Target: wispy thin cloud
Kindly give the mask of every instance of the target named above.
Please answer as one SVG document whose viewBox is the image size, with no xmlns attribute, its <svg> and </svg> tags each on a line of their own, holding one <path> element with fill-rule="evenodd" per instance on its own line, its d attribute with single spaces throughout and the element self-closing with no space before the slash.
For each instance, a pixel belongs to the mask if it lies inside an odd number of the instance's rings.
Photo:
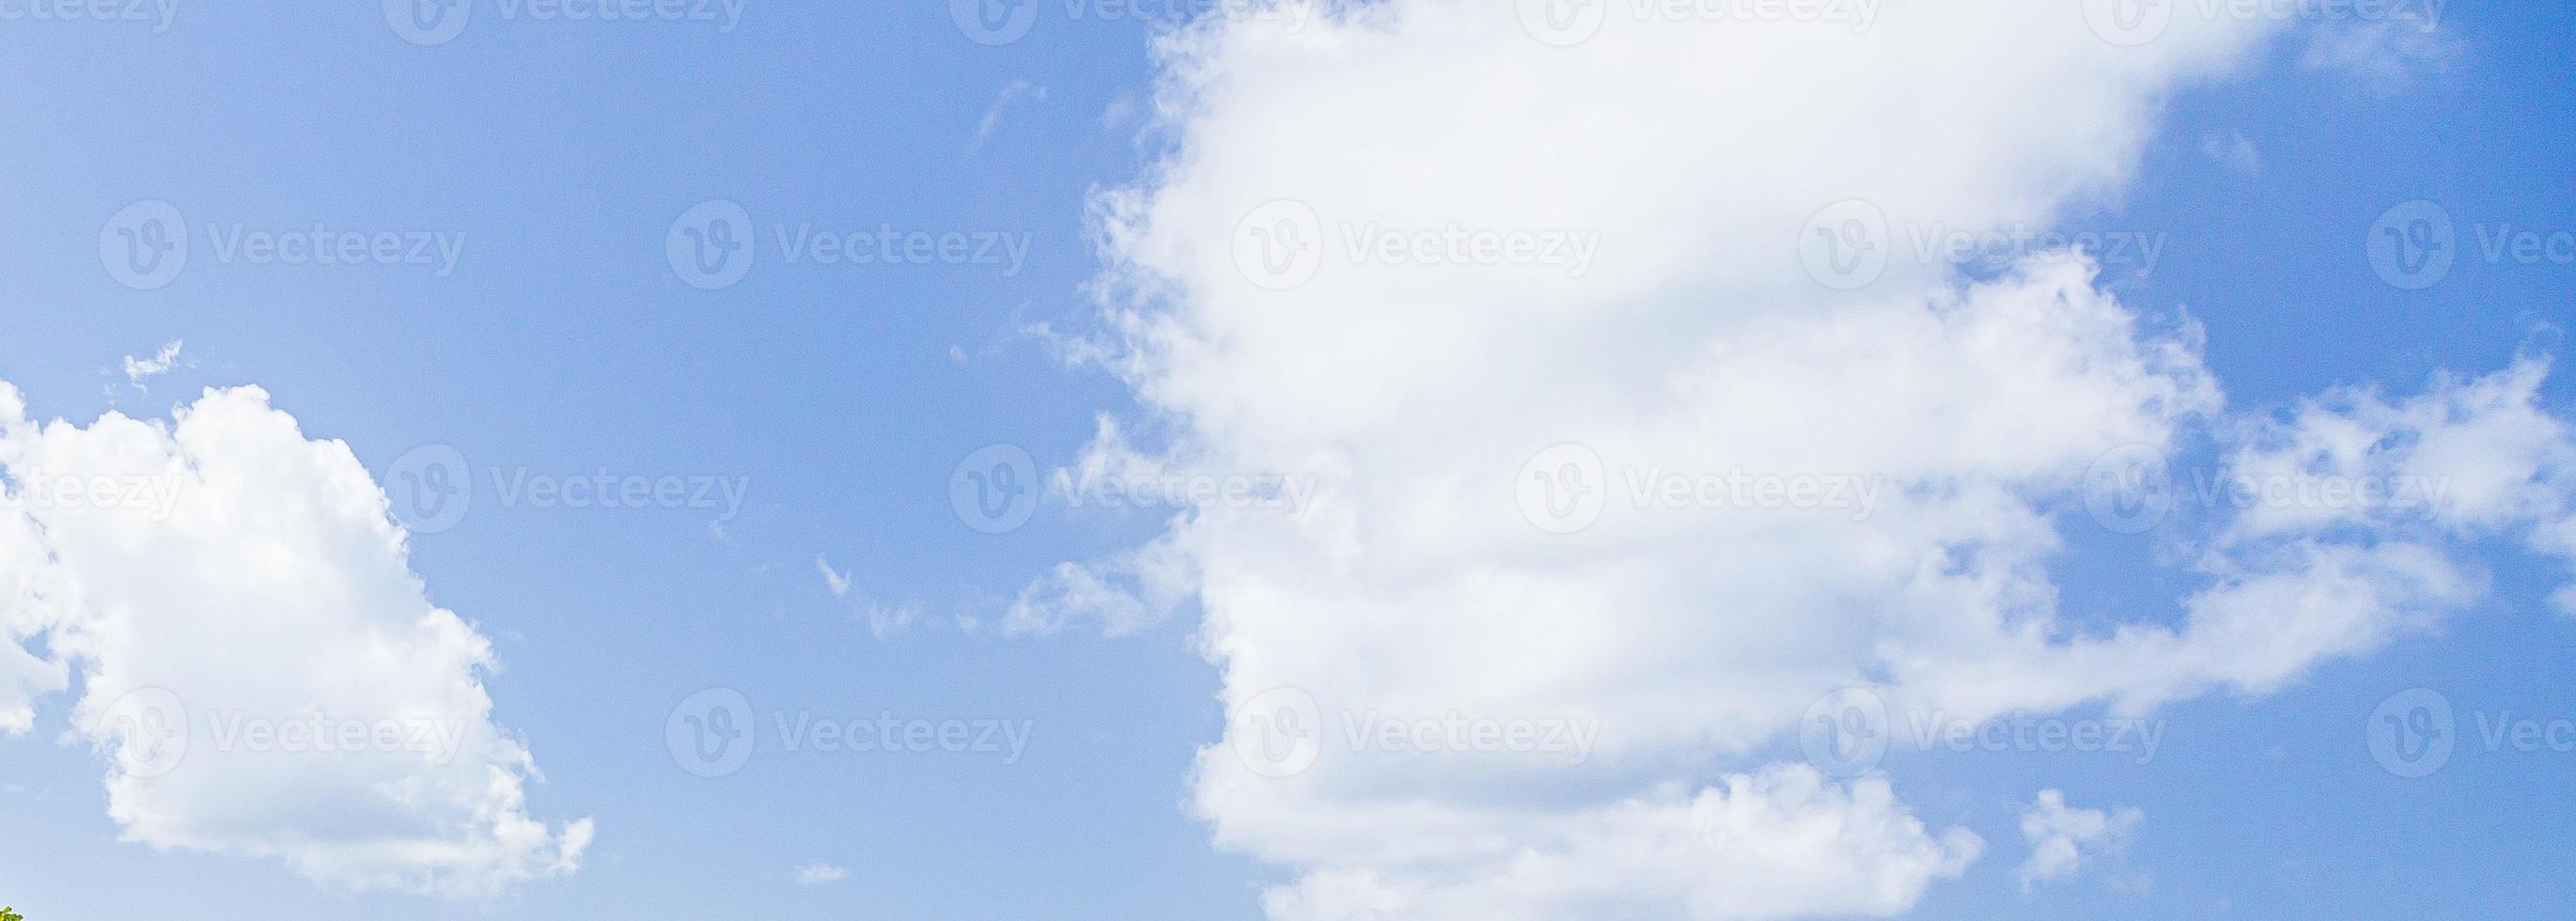
<svg viewBox="0 0 2576 921">
<path fill-rule="evenodd" d="M 834 570 L 824 555 L 818 554 L 816 558 L 816 565 L 832 594 L 836 597 L 846 596 L 851 589 L 852 579 L 850 574 Z"/>
<path fill-rule="evenodd" d="M 1000 125 L 1006 108 L 1015 102 L 1024 98 L 1041 102 L 1046 99 L 1048 91 L 1045 86 L 1034 84 L 1024 79 L 1014 79 L 1004 88 L 979 120 L 974 136 L 967 146 L 965 151 L 971 156 L 979 156 L 984 145 Z"/>
<path fill-rule="evenodd" d="M 2201 150 L 2209 158 L 2234 171 L 2246 175 L 2257 175 L 2263 170 L 2263 158 L 2256 146 L 2239 131 L 2219 132 L 2213 131 L 2203 134 L 2201 141 Z"/>
<path fill-rule="evenodd" d="M 847 868 L 818 861 L 812 861 L 796 870 L 796 880 L 799 885 L 821 885 L 845 880 L 851 874 Z"/>
</svg>

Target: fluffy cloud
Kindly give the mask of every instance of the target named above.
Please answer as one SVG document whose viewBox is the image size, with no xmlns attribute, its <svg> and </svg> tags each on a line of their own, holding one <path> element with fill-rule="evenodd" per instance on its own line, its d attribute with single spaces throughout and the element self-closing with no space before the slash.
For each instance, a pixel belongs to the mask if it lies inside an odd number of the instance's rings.
<svg viewBox="0 0 2576 921">
<path fill-rule="evenodd" d="M 1099 198 L 1109 333 L 1085 350 L 1125 376 L 1168 440 L 1155 464 L 1183 475 L 1313 476 L 1301 514 L 1217 503 L 1194 509 L 1141 554 L 1194 584 L 1231 722 L 1197 762 L 1193 801 L 1221 844 L 1301 871 L 1266 900 L 1277 919 L 1647 916 L 1721 918 L 1896 913 L 1979 853 L 1973 835 L 1924 827 L 1878 778 L 1842 783 L 1766 760 L 1821 695 L 1864 686 L 1896 706 L 1969 718 L 2099 703 L 2137 710 L 2220 687 L 2263 693 L 2329 657 L 2358 655 L 2477 598 L 2485 580 L 2453 546 L 2467 531 L 2517 531 L 2543 550 L 2564 545 L 2564 514 L 2520 498 L 2555 477 L 2566 436 L 2530 402 L 2535 364 L 2396 404 L 2341 394 L 2274 421 L 2230 416 L 2189 320 L 2150 324 L 2108 292 L 2089 258 L 2041 249 L 1965 278 L 1936 244 L 1992 230 L 2036 229 L 2119 193 L 2167 95 L 2254 56 L 2280 22 L 2180 16 L 2152 43 L 2116 47 L 2064 3 L 1892 4 L 1864 31 L 1839 22 L 1636 21 L 1620 3 L 1587 41 L 1543 43 L 1508 6 L 1411 0 L 1348 6 L 1314 21 L 1214 17 L 1165 40 L 1157 111 L 1169 144 L 1144 183 Z M 2411 517 L 2363 509 L 2312 522 L 2304 508 L 2241 515 L 2177 556 L 2206 577 L 2181 622 L 2071 628 L 2046 568 L 2102 491 L 2105 460 L 2176 457 L 2196 437 L 2221 444 L 2229 469 L 2318 468 L 2298 439 L 2336 435 L 2340 423 L 2365 434 L 2352 464 L 2423 465 L 2458 479 L 2457 504 Z M 1101 576 L 1139 568 L 1118 559 L 1044 580 L 1031 620 L 1063 625 L 1082 607 L 1113 628 L 1161 609 Z M 1549 240 L 1598 244 L 1581 262 L 1545 258 Z M 1540 741 L 1566 725 L 1593 731 L 1579 752 Z M 2523 449 L 2482 468 L 2480 445 Z M 1126 451 L 1111 427 L 1095 455 Z"/>
<path fill-rule="evenodd" d="M 30 727 L 31 695 L 64 688 L 72 670 L 81 678 L 68 735 L 104 756 L 109 813 L 129 839 L 154 846 L 278 858 L 306 877 L 337 886 L 471 896 L 572 870 L 592 833 L 588 819 L 550 828 L 526 815 L 523 784 L 537 774 L 526 746 L 494 723 L 482 677 L 496 666 L 487 639 L 452 612 L 434 606 L 407 564 L 406 535 L 388 520 L 386 497 L 343 443 L 310 440 L 256 388 L 210 391 L 168 423 L 108 415 L 89 426 L 29 421 L 17 392 L 0 383 L 0 466 L 9 502 L 0 512 L 0 618 L 13 642 L 0 645 L 0 722 L 20 733 Z M 40 636 L 49 655 L 34 656 L 21 644 Z"/>
<path fill-rule="evenodd" d="M 2072 876 L 2087 859 L 2123 851 L 2145 814 L 2134 807 L 2111 810 L 2068 808 L 2061 790 L 2040 790 L 2033 804 L 2023 813 L 2019 827 L 2033 850 L 2016 874 L 2026 892 L 2037 883 Z"/>
</svg>

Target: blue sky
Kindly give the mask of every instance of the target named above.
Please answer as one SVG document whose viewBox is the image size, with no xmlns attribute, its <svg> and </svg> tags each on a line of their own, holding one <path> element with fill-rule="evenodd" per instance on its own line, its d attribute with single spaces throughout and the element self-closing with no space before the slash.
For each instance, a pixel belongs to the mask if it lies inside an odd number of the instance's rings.
<svg viewBox="0 0 2576 921">
<path fill-rule="evenodd" d="M 1211 381 L 1161 365 L 1124 378 L 1083 351 L 1104 334 L 1102 274 L 1164 252 L 1102 241 L 1100 193 L 1151 182 L 1178 223 L 1193 181 L 1221 182 L 1256 106 L 1154 125 L 1158 23 L 1038 6 L 1024 38 L 980 44 L 938 3 L 801 9 L 745 0 L 738 18 L 564 21 L 481 0 L 452 40 L 412 44 L 370 3 L 313 12 L 178 4 L 165 29 L 151 22 L 0 18 L 1 154 L 17 173 L 0 239 L 0 371 L 35 419 L 166 418 L 205 389 L 256 386 L 311 439 L 340 441 L 387 488 L 415 448 L 453 449 L 475 490 L 453 527 L 411 529 L 408 562 L 434 602 L 491 639 L 490 716 L 533 753 L 524 813 L 541 822 L 596 821 L 578 867 L 461 899 L 333 883 L 274 858 L 126 840 L 71 710 L 83 683 L 35 699 L 32 731 L 0 739 L 0 897 L 33 919 L 709 915 L 791 918 L 1263 918 L 1263 891 L 1336 866 L 1198 788 L 1201 749 L 1226 757 L 1231 646 L 1202 595 L 1120 629 L 1082 612 L 1029 630 L 1009 627 L 1013 601 L 1065 561 L 1102 561 L 1168 533 L 1164 514 L 1039 504 L 1025 526 L 983 534 L 949 500 L 961 459 L 989 444 L 1024 449 L 1042 478 L 1098 448 L 1104 413 L 1139 443 L 1238 471 L 1260 439 L 1209 421 L 1237 407 L 1135 395 Z M 2456 562 L 2493 580 L 2455 613 L 2316 660 L 2273 689 L 2216 678 L 2134 715 L 2162 733 L 2153 758 L 2048 751 L 1892 752 L 1876 772 L 1925 826 L 1973 832 L 1983 854 L 1899 902 L 1906 917 L 2560 917 L 2576 900 L 2564 873 L 2576 752 L 2480 746 L 2477 718 L 2576 719 L 2575 622 L 2549 602 L 2571 569 L 2500 526 L 2460 538 Z M 2400 402 L 2442 370 L 2485 376 L 2558 347 L 2576 267 L 2546 248 L 2576 229 L 2576 11 L 2461 5 L 2441 11 L 2442 48 L 2368 67 L 2303 62 L 2330 23 L 2298 22 L 2149 98 L 2122 177 L 2062 196 L 2048 226 L 2154 238 L 2153 265 L 2104 265 L 2098 283 L 2150 329 L 2196 318 L 2227 420 L 2172 436 L 2177 474 L 2220 467 L 2234 427 L 2293 417 L 2302 396 L 2367 384 Z M 2173 547 L 2215 532 L 2225 515 L 2186 504 L 2144 535 L 2096 528 L 2059 485 L 2039 507 L 2065 541 L 2042 555 L 2067 635 L 2183 620 L 2181 601 L 2210 581 Z M 1459 780 L 1540 804 L 1801 761 L 1794 731 L 1658 752 L 1582 777 Z M 782 751 L 778 726 L 800 717 L 1023 727 L 1025 751 Z M 2385 770 L 2367 735 L 2384 700 L 2416 686 L 2438 690 L 2456 715 L 2459 748 L 2428 777 Z M 2458 261 L 2429 288 L 2407 291 L 2375 272 L 2366 247 L 2386 212 L 2421 198 L 2452 220 Z M 2141 810 L 2133 832 L 2081 840 L 2074 871 L 2025 886 L 2023 814 L 2043 788 L 2082 808 Z M 688 772 L 664 729 L 705 688 L 739 691 L 759 729 L 749 761 L 715 778 Z M 148 291 L 120 283 L 99 253 L 122 208 L 167 201 L 190 228 L 186 267 Z M 427 235 L 427 263 L 258 264 L 225 235 L 310 230 Z M 701 291 L 664 254 L 676 218 L 716 200 L 739 204 L 756 232 L 741 280 Z M 777 233 L 816 230 L 955 236 L 990 255 L 889 264 L 793 264 Z M 559 508 L 511 490 L 522 481 L 674 481 L 707 498 L 624 508 Z M 1271 98 L 1318 119 L 1347 83 L 1209 93 L 1224 105 Z M 2478 241 L 2505 226 L 2541 236 L 2537 263 L 2485 259 Z M 2123 721 L 2104 689 L 2038 718 Z M 1343 138 L 1290 133 L 1281 159 L 1332 158 Z M 1348 150 L 1370 148 L 1390 109 L 1354 106 Z M 1588 917 L 1673 917 L 1663 903 L 1581 902 Z M 1687 145 L 1687 130 L 1622 137 L 1604 116 L 1602 146 Z M 1440 182 L 1445 149 L 1376 162 Z M 1354 348 L 1347 374 L 1371 374 L 1368 318 L 1341 327 Z M 1233 355 L 1248 391 L 1283 366 L 1265 353 Z M 167 371 L 130 379 L 126 363 L 184 342 Z M 1255 69 L 1276 58 L 1200 48 L 1192 60 Z M 2534 400 L 2560 416 L 2576 394 L 2561 373 Z M 1433 675 L 1472 667 L 1444 656 L 1388 674 Z M 1616 364 L 1618 337 L 1564 346 Z M 1408 781 L 1332 776 L 1354 789 L 1409 789 Z M 1388 876 L 1474 873 L 1388 861 Z M 1761 609 L 1675 603 L 1681 617 Z M 1209 550 L 1211 573 L 1259 568 Z M 1393 54 L 1349 72 L 1400 76 Z M 1641 70 L 1637 95 L 1677 92 Z M 1440 596 L 1382 597 L 1399 611 Z"/>
</svg>

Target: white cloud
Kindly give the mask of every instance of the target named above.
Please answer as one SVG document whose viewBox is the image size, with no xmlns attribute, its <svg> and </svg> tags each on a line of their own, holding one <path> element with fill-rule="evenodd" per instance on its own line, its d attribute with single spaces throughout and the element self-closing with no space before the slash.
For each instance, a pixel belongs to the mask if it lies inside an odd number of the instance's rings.
<svg viewBox="0 0 2576 921">
<path fill-rule="evenodd" d="M 125 356 L 122 363 L 123 371 L 128 378 L 130 386 L 139 391 L 147 390 L 145 383 L 148 379 L 164 374 L 179 364 L 179 357 L 184 342 L 175 340 L 163 346 L 151 359 L 138 359 L 132 356 Z"/>
<path fill-rule="evenodd" d="M 2025 892 L 2038 883 L 2071 877 L 2089 860 L 2124 851 L 2145 814 L 2137 808 L 2099 809 L 2071 809 L 2066 805 L 2062 791 L 2051 789 L 2038 792 L 2035 802 L 2022 813 L 2020 831 L 2031 844 L 2032 852 L 2016 873 Z"/>
<path fill-rule="evenodd" d="M 2255 145 L 2240 132 L 2232 131 L 2223 134 L 2215 131 L 2202 135 L 2201 149 L 2206 157 L 2242 175 L 2257 175 L 2263 170 L 2263 158 Z"/>
<path fill-rule="evenodd" d="M 1031 587 L 1030 624 L 1124 626 L 1159 610 L 1102 573 L 1171 573 L 1195 591 L 1233 725 L 1198 757 L 1193 802 L 1221 844 L 1301 873 L 1267 898 L 1273 917 L 1759 917 L 1898 912 L 1977 854 L 1972 836 L 1924 827 L 1874 779 L 1838 783 L 1772 760 L 1807 707 L 1835 688 L 1866 685 L 1896 706 L 1966 718 L 2100 702 L 2135 710 L 2220 687 L 2263 693 L 2330 657 L 2358 655 L 2479 598 L 2485 583 L 2452 545 L 2473 514 L 2420 525 L 2367 518 L 2368 530 L 2233 530 L 2181 554 L 2205 579 L 2180 626 L 2069 627 L 2049 575 L 2098 459 L 2132 444 L 2169 452 L 2203 433 L 2258 461 L 2265 430 L 2229 416 L 2188 321 L 2151 326 L 2099 286 L 2083 260 L 2048 252 L 1976 285 L 1909 249 L 1910 237 L 2048 223 L 2067 207 L 2116 200 L 2167 96 L 2251 59 L 2278 22 L 2180 16 L 2146 47 L 2109 47 L 2064 3 L 1892 4 L 1866 33 L 1833 23 L 1609 22 L 1587 43 L 1551 48 L 1526 35 L 1508 6 L 1415 0 L 1352 6 L 1302 29 L 1217 17 L 1165 40 L 1158 129 L 1174 141 L 1143 184 L 1098 201 L 1110 332 L 1095 343 L 1169 437 L 1155 463 L 1180 474 L 1311 474 L 1318 499 L 1298 518 L 1254 508 L 1198 508 L 1131 560 L 1067 566 Z M 1556 265 L 1407 265 L 1344 245 L 1374 229 L 1446 232 L 1597 232 L 1599 259 L 1579 278 Z M 1599 743 L 1580 764 L 1547 752 L 1394 751 L 1344 731 L 1351 721 L 1450 717 L 1569 720 L 1599 727 Z M 1731 474 L 1851 478 L 1888 486 L 1865 516 L 1840 508 L 1666 508 L 1632 483 Z M 1527 458 L 1565 441 L 1592 451 L 1599 517 L 1570 535 L 1534 528 L 1515 499 Z M 1888 259 L 1866 285 L 1824 285 L 1800 261 L 1811 215 L 1854 198 L 1888 224 L 1857 239 Z M 1296 238 L 1311 275 L 1245 261 L 1244 217 L 1285 198 L 1315 214 Z M 2472 427 L 2518 445 L 2562 445 L 2526 402 L 2477 402 Z M 1239 709 L 1282 687 L 1312 702 L 1295 721 Z M 2552 470 L 2538 458 L 2478 473 L 2509 491 Z M 2552 535 L 2536 509 L 2517 507 L 2483 526 Z M 1734 809 L 1769 818 L 1794 836 L 1715 818 Z M 1311 755 L 1283 778 L 1255 753 Z"/>
<path fill-rule="evenodd" d="M 406 535 L 388 520 L 385 496 L 343 443 L 309 440 L 255 388 L 210 391 L 167 423 L 109 414 L 88 427 L 29 421 L 16 391 L 0 383 L 0 462 L 11 501 L 0 512 L 0 622 L 15 642 L 41 635 L 51 658 L 31 657 L 19 643 L 0 643 L 0 666 L 17 691 L 0 695 L 0 715 L 18 732 L 28 728 L 29 694 L 62 689 L 71 670 L 81 678 L 67 739 L 92 745 L 106 760 L 107 809 L 128 840 L 163 848 L 278 858 L 311 880 L 338 886 L 480 897 L 515 882 L 571 872 L 592 835 L 587 818 L 551 828 L 527 816 L 523 785 L 538 776 L 527 746 L 494 722 L 483 678 L 497 667 L 488 640 L 462 618 L 431 603 L 406 561 Z M 63 492 L 66 480 L 118 487 Z M 124 501 L 136 495 L 170 495 L 168 503 Z"/>
<path fill-rule="evenodd" d="M 1029 99 L 1042 102 L 1047 98 L 1048 88 L 1022 79 L 1014 79 L 1003 88 L 979 120 L 975 132 L 966 149 L 969 155 L 979 155 L 986 142 L 1000 126 L 1006 108 L 1018 100 Z"/>
<path fill-rule="evenodd" d="M 2308 69 L 2351 76 L 2372 93 L 2389 94 L 2401 92 L 2447 73 L 2468 56 L 2467 44 L 2439 27 L 2438 11 L 2431 16 L 2331 20 L 2307 32 L 2307 42 L 2301 54 L 2301 64 Z"/>
<path fill-rule="evenodd" d="M 818 554 L 816 564 L 830 591 L 836 598 L 846 596 L 851 588 L 851 578 L 849 574 L 837 571 L 829 564 L 825 556 Z"/>
<path fill-rule="evenodd" d="M 847 868 L 818 861 L 814 861 L 801 866 L 796 872 L 796 880 L 799 885 L 819 885 L 839 882 L 848 878 L 850 872 Z"/>
</svg>

